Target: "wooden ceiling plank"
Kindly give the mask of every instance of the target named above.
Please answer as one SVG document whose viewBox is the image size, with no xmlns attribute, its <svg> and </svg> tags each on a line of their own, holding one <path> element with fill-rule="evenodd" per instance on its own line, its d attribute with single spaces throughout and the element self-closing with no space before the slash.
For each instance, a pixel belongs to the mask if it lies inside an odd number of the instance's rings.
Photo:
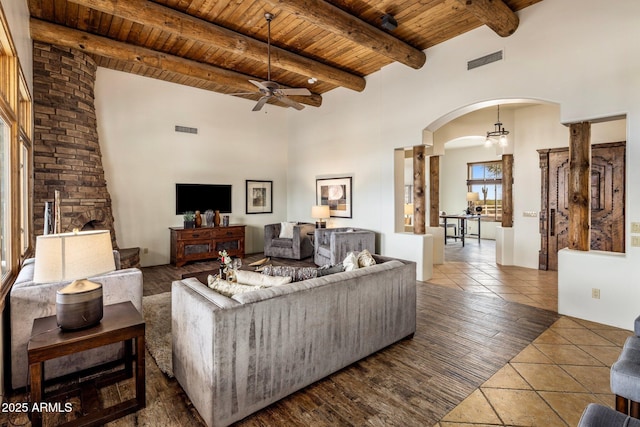
<svg viewBox="0 0 640 427">
<path fill-rule="evenodd" d="M 67 47 L 71 47 L 88 53 L 116 59 L 133 64 L 140 63 L 148 67 L 202 79 L 213 81 L 221 85 L 233 87 L 240 91 L 255 92 L 255 87 L 247 80 L 256 78 L 255 77 L 220 68 L 190 60 L 158 52 L 150 49 L 112 40 L 108 38 L 69 28 L 34 18 L 30 18 L 31 38 L 36 41 Z M 321 95 L 313 94 L 312 96 L 303 97 L 301 101 L 308 105 L 319 106 L 322 101 Z"/>
<path fill-rule="evenodd" d="M 415 69 L 421 68 L 426 60 L 426 54 L 376 27 L 369 24 L 335 6 L 322 0 L 263 0 L 268 4 L 294 14 L 299 17 L 338 35 L 368 48 L 378 53 Z"/>
<path fill-rule="evenodd" d="M 485 24 L 495 32 L 502 37 L 507 37 L 514 33 L 518 27 L 519 23 L 519 17 L 501 0 L 455 0 L 462 6 L 476 17 L 481 22 Z"/>
<path fill-rule="evenodd" d="M 66 0 L 55 0 L 54 7 L 54 21 L 58 23 L 64 23 L 66 19 L 67 8 L 67 4 Z"/>
<path fill-rule="evenodd" d="M 110 13 L 135 22 L 169 31 L 175 32 L 186 38 L 217 46 L 238 55 L 244 55 L 256 60 L 265 61 L 267 48 L 265 43 L 231 31 L 216 25 L 145 0 L 130 0 L 126 1 L 112 0 L 68 0 L 106 13 Z M 325 64 L 285 50 L 277 47 L 272 47 L 272 66 L 295 72 L 308 77 L 312 76 L 325 81 L 357 91 L 362 91 L 367 83 L 363 78 Z"/>
</svg>

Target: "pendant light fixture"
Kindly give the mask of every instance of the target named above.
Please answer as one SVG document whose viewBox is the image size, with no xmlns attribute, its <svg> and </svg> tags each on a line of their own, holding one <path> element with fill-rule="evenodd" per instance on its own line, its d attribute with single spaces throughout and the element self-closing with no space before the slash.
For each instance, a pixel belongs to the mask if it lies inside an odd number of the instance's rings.
<svg viewBox="0 0 640 427">
<path fill-rule="evenodd" d="M 510 131 L 505 130 L 501 121 L 500 120 L 500 105 L 498 105 L 497 112 L 497 121 L 494 125 L 494 131 L 488 131 L 485 142 L 485 147 L 490 147 L 496 144 L 496 143 L 500 145 L 500 147 L 506 147 L 508 144 L 507 134 L 508 135 Z"/>
</svg>

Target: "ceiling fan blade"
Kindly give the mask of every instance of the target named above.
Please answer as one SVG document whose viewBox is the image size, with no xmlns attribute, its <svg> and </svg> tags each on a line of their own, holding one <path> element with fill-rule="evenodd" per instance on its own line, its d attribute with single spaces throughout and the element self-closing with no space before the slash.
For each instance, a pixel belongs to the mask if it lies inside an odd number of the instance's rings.
<svg viewBox="0 0 640 427">
<path fill-rule="evenodd" d="M 253 111 L 257 111 L 261 110 L 264 105 L 268 100 L 271 97 L 266 96 L 262 96 L 252 110 Z"/>
<path fill-rule="evenodd" d="M 267 91 L 269 90 L 269 88 L 262 84 L 264 83 L 260 82 L 259 82 L 255 80 L 249 80 L 249 82 L 253 84 L 259 88 L 259 89 Z"/>
<path fill-rule="evenodd" d="M 284 89 L 280 89 L 280 91 L 283 95 L 294 96 L 307 96 L 311 95 L 311 92 L 306 88 L 282 88 Z"/>
<path fill-rule="evenodd" d="M 277 99 L 283 103 L 294 108 L 298 110 L 300 110 L 305 109 L 303 105 L 294 101 L 290 99 L 285 96 L 278 96 Z"/>
</svg>

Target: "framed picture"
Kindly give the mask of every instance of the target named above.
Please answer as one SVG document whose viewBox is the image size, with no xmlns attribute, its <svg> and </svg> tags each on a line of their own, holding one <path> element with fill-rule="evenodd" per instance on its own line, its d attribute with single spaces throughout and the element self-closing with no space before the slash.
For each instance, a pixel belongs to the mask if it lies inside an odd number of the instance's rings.
<svg viewBox="0 0 640 427">
<path fill-rule="evenodd" d="M 330 217 L 352 218 L 352 177 L 335 178 L 316 179 L 316 205 L 328 205 L 330 208 Z"/>
<path fill-rule="evenodd" d="M 272 213 L 273 211 L 272 205 L 273 199 L 272 189 L 273 181 L 251 180 L 246 180 L 246 214 L 255 214 Z"/>
</svg>

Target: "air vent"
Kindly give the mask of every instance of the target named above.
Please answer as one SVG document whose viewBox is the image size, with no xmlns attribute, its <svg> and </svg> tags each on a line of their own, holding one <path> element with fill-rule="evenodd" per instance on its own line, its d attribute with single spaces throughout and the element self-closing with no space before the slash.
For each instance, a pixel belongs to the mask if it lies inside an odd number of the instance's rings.
<svg viewBox="0 0 640 427">
<path fill-rule="evenodd" d="M 469 70 L 483 66 L 503 59 L 503 51 L 501 50 L 467 62 L 467 69 Z"/>
<path fill-rule="evenodd" d="M 196 128 L 181 126 L 176 125 L 175 127 L 175 131 L 178 132 L 194 134 L 196 134 L 198 133 L 198 129 Z"/>
</svg>

